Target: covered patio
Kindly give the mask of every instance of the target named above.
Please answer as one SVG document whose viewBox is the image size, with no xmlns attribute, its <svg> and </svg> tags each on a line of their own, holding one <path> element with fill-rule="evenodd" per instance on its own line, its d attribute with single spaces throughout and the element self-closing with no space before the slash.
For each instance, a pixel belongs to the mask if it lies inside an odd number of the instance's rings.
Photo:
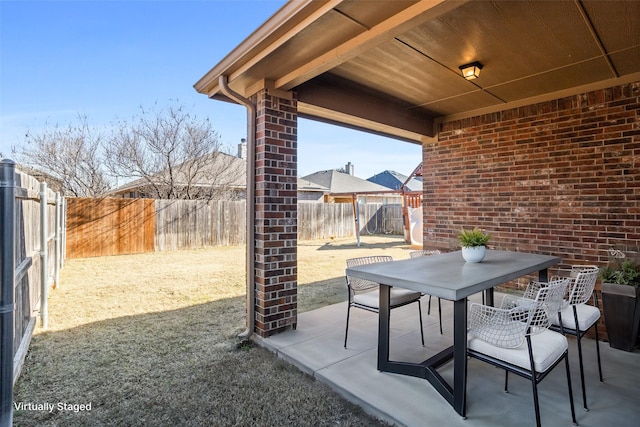
<svg viewBox="0 0 640 427">
<path fill-rule="evenodd" d="M 275 352 L 278 356 L 331 387 L 346 398 L 364 408 L 367 412 L 392 425 L 401 426 L 433 426 L 488 427 L 518 425 L 534 425 L 533 399 L 530 382 L 521 378 L 512 377 L 508 393 L 503 392 L 504 372 L 474 359 L 469 360 L 467 419 L 463 420 L 447 402 L 423 379 L 381 372 L 376 369 L 377 335 L 377 315 L 363 310 L 352 310 L 348 349 L 343 349 L 346 303 L 340 303 L 300 314 L 297 329 L 258 340 L 261 344 Z M 606 342 L 600 342 L 604 381 L 599 383 L 594 339 L 586 339 L 583 343 L 587 388 L 590 412 L 583 411 L 581 403 L 576 339 L 569 339 L 569 351 L 577 419 L 580 426 L 634 426 L 640 414 L 637 398 L 640 393 L 640 351 L 626 352 L 610 348 Z M 416 320 L 417 308 L 411 305 L 394 310 L 391 317 L 392 356 L 411 361 L 420 361 L 450 345 L 452 341 L 452 302 L 442 301 L 444 329 L 443 336 L 439 334 L 437 311 L 433 308 L 430 316 L 423 311 L 425 347 L 421 346 Z M 548 426 L 572 426 L 564 367 L 559 366 L 539 386 L 542 424 Z M 443 375 L 450 375 L 452 362 L 443 367 Z"/>
<path fill-rule="evenodd" d="M 549 270 L 551 275 L 574 264 L 606 265 L 610 247 L 640 246 L 640 232 L 640 24 L 640 1 L 474 1 L 440 0 L 371 2 L 354 0 L 290 1 L 193 85 L 197 91 L 213 99 L 241 104 L 247 108 L 248 152 L 247 244 L 247 329 L 241 336 L 259 341 L 384 418 L 402 425 L 423 425 L 427 417 L 445 425 L 519 425 L 531 402 L 529 386 L 515 383 L 509 396 L 501 396 L 501 374 L 492 368 L 469 366 L 469 419 L 463 422 L 423 380 L 376 372 L 375 365 L 375 314 L 362 319 L 362 335 L 343 350 L 344 307 L 330 307 L 306 314 L 297 313 L 297 157 L 299 117 L 352 128 L 422 145 L 423 183 L 423 248 L 445 251 L 456 250 L 459 229 L 478 226 L 491 234 L 493 249 L 551 255 L 560 258 L 562 263 Z M 583 425 L 628 425 L 640 412 L 632 399 L 638 393 L 637 355 L 603 349 L 605 383 L 587 380 L 593 402 L 590 414 L 581 413 L 577 398 L 578 421 Z M 544 425 L 567 425 L 571 420 L 561 379 L 542 382 L 542 418 Z M 449 342 L 432 331 L 426 348 L 417 345 L 410 329 L 398 329 L 391 350 L 417 359 Z M 394 312 L 393 331 L 403 319 Z M 525 282 L 515 281 L 508 286 L 522 289 Z"/>
<path fill-rule="evenodd" d="M 248 158 L 247 233 L 247 301 L 248 309 L 246 337 L 254 333 L 264 337 L 289 329 L 297 324 L 297 170 L 298 116 L 384 135 L 422 146 L 423 178 L 423 246 L 447 251 L 456 248 L 455 238 L 461 228 L 477 226 L 491 233 L 493 248 L 555 255 L 562 259 L 561 269 L 578 263 L 604 265 L 611 246 L 639 246 L 640 154 L 640 20 L 640 1 L 474 1 L 440 0 L 371 2 L 354 0 L 289 1 L 193 85 L 197 91 L 210 98 L 244 105 L 247 109 Z M 462 76 L 463 65 L 474 64 L 480 75 Z"/>
</svg>

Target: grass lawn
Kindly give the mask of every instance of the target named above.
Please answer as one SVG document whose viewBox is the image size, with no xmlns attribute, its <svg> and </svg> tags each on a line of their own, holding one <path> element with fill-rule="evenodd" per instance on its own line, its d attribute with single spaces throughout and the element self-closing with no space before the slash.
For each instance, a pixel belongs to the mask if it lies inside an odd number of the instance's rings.
<svg viewBox="0 0 640 427">
<path fill-rule="evenodd" d="M 32 405 L 32 409 L 14 410 L 14 425 L 19 426 L 368 426 L 383 425 L 314 379 L 282 361 L 265 349 L 245 344 L 240 346 L 237 335 L 245 329 L 245 265 L 244 246 L 68 260 L 61 274 L 61 286 L 49 293 L 49 330 L 36 330 L 22 374 L 14 390 L 14 402 Z M 380 254 L 406 259 L 410 249 L 399 236 L 363 236 L 360 249 L 355 244 L 355 238 L 320 241 L 300 241 L 298 248 L 298 308 L 300 312 L 346 300 L 344 277 L 345 260 L 351 257 Z M 46 404 L 53 406 L 51 411 L 33 407 Z"/>
</svg>

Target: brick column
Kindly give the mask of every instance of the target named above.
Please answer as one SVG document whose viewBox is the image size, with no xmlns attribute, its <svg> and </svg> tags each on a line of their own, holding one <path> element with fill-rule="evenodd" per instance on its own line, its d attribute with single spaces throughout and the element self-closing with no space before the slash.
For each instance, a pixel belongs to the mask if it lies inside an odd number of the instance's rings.
<svg viewBox="0 0 640 427">
<path fill-rule="evenodd" d="M 281 98 L 269 94 L 267 90 L 263 90 L 256 95 L 256 138 L 255 243 L 255 332 L 263 338 L 282 331 L 290 326 L 295 328 L 297 320 L 297 103 L 292 93 L 292 99 Z"/>
</svg>

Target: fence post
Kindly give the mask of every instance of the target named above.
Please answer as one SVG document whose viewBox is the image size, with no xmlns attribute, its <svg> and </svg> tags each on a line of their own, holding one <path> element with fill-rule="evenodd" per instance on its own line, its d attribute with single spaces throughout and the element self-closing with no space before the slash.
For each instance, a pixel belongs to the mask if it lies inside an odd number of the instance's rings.
<svg viewBox="0 0 640 427">
<path fill-rule="evenodd" d="M 8 159 L 3 159 L 0 163 L 0 263 L 1 274 L 0 319 L 1 348 L 0 355 L 0 401 L 1 405 L 0 422 L 0 427 L 7 427 L 12 425 L 13 417 L 13 369 L 14 307 L 15 267 L 14 251 L 15 241 L 15 163 Z"/>
<path fill-rule="evenodd" d="M 62 197 L 61 221 L 61 225 L 62 229 L 61 234 L 62 239 L 61 242 L 61 258 L 60 262 L 61 269 L 64 265 L 64 262 L 66 258 L 66 240 L 67 224 L 66 220 L 67 216 L 67 199 Z"/>
<path fill-rule="evenodd" d="M 360 247 L 360 226 L 359 217 L 360 213 L 359 210 L 358 199 L 356 193 L 353 193 L 352 197 L 352 201 L 354 214 L 355 229 L 357 240 L 357 247 Z"/>
<path fill-rule="evenodd" d="M 61 255 L 61 245 L 62 241 L 61 236 L 61 216 L 62 212 L 61 205 L 61 197 L 60 192 L 56 192 L 55 207 L 55 228 L 54 243 L 55 247 L 54 274 L 54 286 L 57 287 L 59 286 L 59 275 L 61 263 L 60 261 Z"/>
<path fill-rule="evenodd" d="M 48 223 L 47 216 L 47 186 L 46 182 L 40 182 L 40 206 L 41 216 L 40 214 L 41 248 L 40 254 L 41 262 L 41 308 L 40 312 L 41 318 L 41 326 L 46 329 L 48 326 L 48 257 L 48 232 L 47 228 Z"/>
</svg>

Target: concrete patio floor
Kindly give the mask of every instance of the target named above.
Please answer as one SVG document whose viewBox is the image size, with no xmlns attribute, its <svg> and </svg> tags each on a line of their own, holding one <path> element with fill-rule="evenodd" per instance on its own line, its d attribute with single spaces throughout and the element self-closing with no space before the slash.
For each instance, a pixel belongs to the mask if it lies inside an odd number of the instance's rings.
<svg viewBox="0 0 640 427">
<path fill-rule="evenodd" d="M 367 412 L 392 425 L 413 427 L 434 426 L 488 427 L 520 425 L 535 425 L 531 382 L 514 375 L 510 376 L 509 393 L 503 393 L 504 372 L 474 359 L 469 360 L 467 387 L 467 418 L 463 420 L 426 380 L 402 375 L 379 372 L 376 368 L 377 342 L 377 314 L 354 308 L 351 312 L 348 349 L 343 348 L 346 302 L 299 314 L 297 328 L 265 339 L 256 339 L 259 343 L 320 381 L 327 384 L 346 398 L 360 406 Z M 583 339 L 584 361 L 589 412 L 583 410 L 576 340 L 569 337 L 569 350 L 574 400 L 578 424 L 582 426 L 637 426 L 640 422 L 640 349 L 630 353 L 613 349 L 605 342 L 600 343 L 604 383 L 598 381 L 595 340 Z M 437 299 L 433 298 L 431 314 L 427 315 L 428 296 L 422 299 L 425 345 L 421 345 L 418 326 L 418 308 L 413 304 L 391 311 L 391 359 L 419 362 L 452 344 L 452 302 L 442 300 L 444 334 L 440 335 L 438 326 Z M 542 426 L 572 426 L 564 364 L 561 364 L 538 385 Z M 451 361 L 439 371 L 451 381 L 452 365 Z M 502 297 L 496 293 L 496 302 Z"/>
</svg>

